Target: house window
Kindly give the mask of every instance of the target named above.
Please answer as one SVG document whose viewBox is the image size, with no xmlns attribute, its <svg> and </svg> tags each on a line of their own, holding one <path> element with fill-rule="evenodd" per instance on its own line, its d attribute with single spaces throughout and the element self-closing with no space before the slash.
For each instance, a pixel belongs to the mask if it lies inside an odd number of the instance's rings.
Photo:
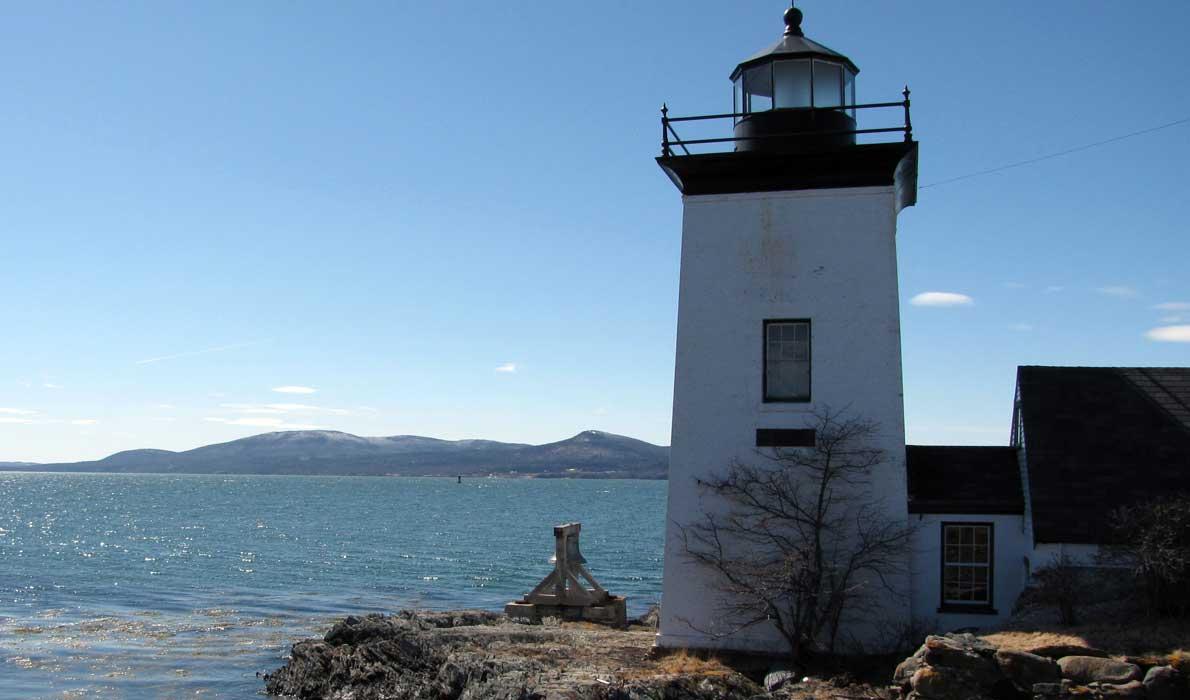
<svg viewBox="0 0 1190 700">
<path fill-rule="evenodd" d="M 808 402 L 810 398 L 810 369 L 811 365 L 810 346 L 810 324 L 809 320 L 783 321 L 771 320 L 764 323 L 764 401 L 769 402 Z"/>
<path fill-rule="evenodd" d="M 993 524 L 975 523 L 944 523 L 942 527 L 943 533 L 942 574 L 942 606 L 951 608 L 967 606 L 988 608 L 992 605 L 993 557 Z"/>
</svg>

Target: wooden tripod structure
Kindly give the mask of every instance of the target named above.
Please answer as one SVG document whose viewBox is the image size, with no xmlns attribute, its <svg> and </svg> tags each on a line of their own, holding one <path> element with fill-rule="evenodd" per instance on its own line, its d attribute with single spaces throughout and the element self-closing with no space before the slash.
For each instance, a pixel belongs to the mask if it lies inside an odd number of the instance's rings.
<svg viewBox="0 0 1190 700">
<path fill-rule="evenodd" d="M 626 598 L 612 595 L 602 588 L 585 566 L 586 561 L 579 548 L 580 523 L 570 523 L 554 527 L 555 543 L 554 570 L 520 601 L 507 603 L 505 610 L 510 617 L 538 622 L 545 617 L 555 617 L 567 620 L 584 620 L 626 626 Z M 583 584 L 584 579 L 590 587 Z"/>
</svg>

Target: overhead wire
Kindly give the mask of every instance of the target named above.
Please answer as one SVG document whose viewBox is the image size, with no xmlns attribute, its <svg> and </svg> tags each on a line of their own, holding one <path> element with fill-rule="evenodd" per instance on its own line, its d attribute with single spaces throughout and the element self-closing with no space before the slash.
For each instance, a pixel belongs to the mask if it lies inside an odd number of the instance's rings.
<svg viewBox="0 0 1190 700">
<path fill-rule="evenodd" d="M 996 167 L 978 171 L 922 185 L 918 189 L 925 189 L 1004 171 L 1087 150 L 1184 124 L 1190 122 L 1190 117 L 1186 117 L 1171 122 L 1087 144 Z"/>
</svg>

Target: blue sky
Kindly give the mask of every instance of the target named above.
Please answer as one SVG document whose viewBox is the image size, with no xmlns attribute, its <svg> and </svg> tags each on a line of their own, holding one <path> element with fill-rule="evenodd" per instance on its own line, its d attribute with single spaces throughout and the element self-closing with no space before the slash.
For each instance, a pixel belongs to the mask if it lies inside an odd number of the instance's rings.
<svg viewBox="0 0 1190 700">
<path fill-rule="evenodd" d="M 8 3 L 0 13 L 0 70 L 7 90 L 0 151 L 0 459 L 44 461 L 95 458 L 132 446 L 183 449 L 275 429 L 316 426 L 372 435 L 405 433 L 545 443 L 593 427 L 667 444 L 669 438 L 680 226 L 679 194 L 655 165 L 662 100 L 678 115 L 730 111 L 732 67 L 779 37 L 784 1 L 385 3 Z M 922 189 L 918 206 L 901 214 L 899 240 L 908 439 L 920 443 L 1005 444 L 1017 364 L 1188 365 L 1190 343 L 1152 340 L 1152 329 L 1189 325 L 1190 123 L 1031 165 Z M 904 82 L 913 88 L 915 134 L 922 143 L 920 182 L 925 185 L 1188 118 L 1188 2 L 806 2 L 805 32 L 857 62 L 860 101 L 896 100 Z M 965 295 L 969 304 L 922 307 L 911 300 L 928 291 Z M 1157 335 L 1190 341 L 1190 328 Z"/>
</svg>

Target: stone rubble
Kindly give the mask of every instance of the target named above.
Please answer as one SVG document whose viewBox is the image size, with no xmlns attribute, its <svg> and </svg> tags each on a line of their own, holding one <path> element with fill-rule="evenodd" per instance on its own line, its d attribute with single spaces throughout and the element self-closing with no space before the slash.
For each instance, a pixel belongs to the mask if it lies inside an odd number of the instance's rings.
<svg viewBox="0 0 1190 700">
<path fill-rule="evenodd" d="M 905 700 L 1190 700 L 1190 684 L 1184 674 L 1170 666 L 1143 667 L 1137 663 L 1110 658 L 1107 652 L 1069 645 L 1040 647 L 1029 651 L 999 650 L 984 640 L 969 634 L 950 634 L 942 636 L 929 636 L 916 653 L 902 662 L 894 673 L 892 690 Z"/>
</svg>

